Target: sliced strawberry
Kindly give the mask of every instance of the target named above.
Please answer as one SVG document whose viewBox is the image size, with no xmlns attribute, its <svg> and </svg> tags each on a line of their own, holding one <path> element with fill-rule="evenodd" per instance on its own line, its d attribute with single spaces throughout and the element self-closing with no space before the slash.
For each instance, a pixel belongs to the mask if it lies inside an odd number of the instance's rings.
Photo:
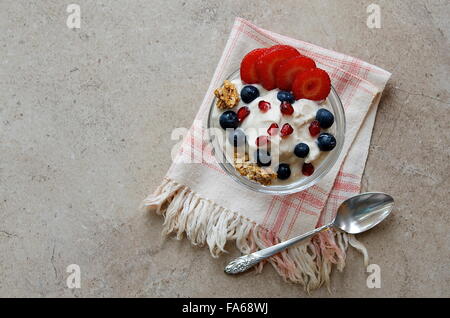
<svg viewBox="0 0 450 318">
<path fill-rule="evenodd" d="M 246 55 L 241 62 L 240 69 L 240 74 L 242 81 L 249 84 L 256 83 L 258 83 L 258 76 L 256 70 L 256 63 L 259 57 L 269 49 L 265 48 L 259 48 L 261 49 L 257 49 L 253 50 Z"/>
<path fill-rule="evenodd" d="M 259 82 L 265 89 L 270 90 L 276 88 L 276 84 L 275 77 L 277 70 L 281 63 L 286 60 L 300 55 L 300 53 L 294 48 L 290 46 L 279 45 L 271 48 L 259 57 L 256 64 L 256 69 L 258 76 Z"/>
<path fill-rule="evenodd" d="M 292 84 L 297 74 L 316 67 L 315 62 L 311 59 L 307 57 L 303 56 L 298 56 L 291 59 L 284 61 L 279 67 L 276 74 L 276 83 L 277 87 L 283 90 L 287 91 L 291 91 Z"/>
<path fill-rule="evenodd" d="M 330 78 L 326 71 L 318 68 L 308 70 L 298 74 L 295 78 L 293 83 L 292 88 L 293 93 L 296 100 L 304 98 L 317 101 L 325 99 L 329 95 L 331 88 L 331 83 Z"/>
<path fill-rule="evenodd" d="M 287 49 L 285 48 L 292 49 L 296 49 L 293 47 L 288 45 L 278 44 L 279 45 L 274 45 L 268 48 L 268 50 L 275 51 L 273 50 L 283 49 Z"/>
</svg>

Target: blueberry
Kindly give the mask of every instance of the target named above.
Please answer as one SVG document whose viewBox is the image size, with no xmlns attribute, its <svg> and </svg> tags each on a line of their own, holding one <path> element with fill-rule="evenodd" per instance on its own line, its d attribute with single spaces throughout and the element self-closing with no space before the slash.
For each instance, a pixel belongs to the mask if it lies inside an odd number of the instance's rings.
<svg viewBox="0 0 450 318">
<path fill-rule="evenodd" d="M 285 180 L 289 178 L 291 174 L 291 170 L 289 164 L 282 163 L 278 166 L 277 175 L 278 179 Z"/>
<path fill-rule="evenodd" d="M 277 93 L 277 97 L 281 102 L 285 101 L 291 103 L 291 104 L 295 102 L 295 98 L 294 97 L 290 92 L 284 91 L 280 91 Z"/>
<path fill-rule="evenodd" d="M 241 90 L 241 98 L 243 102 L 247 104 L 250 103 L 258 97 L 259 97 L 260 94 L 258 89 L 254 86 L 250 85 L 245 85 Z"/>
<path fill-rule="evenodd" d="M 220 124 L 220 126 L 224 129 L 230 128 L 234 128 L 238 127 L 239 122 L 237 114 L 233 111 L 226 111 L 221 115 L 219 120 Z"/>
<path fill-rule="evenodd" d="M 255 153 L 256 160 L 258 165 L 261 166 L 270 166 L 271 162 L 271 158 L 270 153 L 263 149 L 257 149 L 257 151 Z"/>
<path fill-rule="evenodd" d="M 294 149 L 294 153 L 297 157 L 304 158 L 308 155 L 310 150 L 308 145 L 304 143 L 300 143 L 296 145 Z"/>
<path fill-rule="evenodd" d="M 318 110 L 316 114 L 316 120 L 320 123 L 320 127 L 323 128 L 328 128 L 332 126 L 334 122 L 334 115 L 329 111 L 326 109 L 322 108 Z"/>
<path fill-rule="evenodd" d="M 228 135 L 228 139 L 230 143 L 231 144 L 235 147 L 239 147 L 245 144 L 247 139 L 245 132 L 242 129 L 238 128 L 234 130 Z"/>
<path fill-rule="evenodd" d="M 321 133 L 318 138 L 317 141 L 318 146 L 321 151 L 331 151 L 336 145 L 336 141 L 335 137 L 331 134 L 327 133 Z"/>
</svg>

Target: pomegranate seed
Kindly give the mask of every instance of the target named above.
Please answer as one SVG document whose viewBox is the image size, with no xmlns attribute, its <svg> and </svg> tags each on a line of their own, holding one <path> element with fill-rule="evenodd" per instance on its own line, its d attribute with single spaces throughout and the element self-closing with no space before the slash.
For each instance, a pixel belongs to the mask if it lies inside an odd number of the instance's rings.
<svg viewBox="0 0 450 318">
<path fill-rule="evenodd" d="M 310 124 L 309 129 L 309 131 L 311 135 L 313 137 L 319 134 L 321 129 L 320 128 L 320 123 L 316 120 L 315 120 Z"/>
<path fill-rule="evenodd" d="M 258 138 L 257 136 L 256 142 L 256 146 L 259 147 L 266 145 L 271 142 L 270 141 L 270 140 L 268 136 L 259 136 Z"/>
<path fill-rule="evenodd" d="M 261 100 L 258 104 L 259 109 L 263 112 L 267 112 L 271 107 L 271 104 L 268 102 Z"/>
<path fill-rule="evenodd" d="M 248 107 L 247 106 L 243 106 L 237 111 L 237 115 L 239 122 L 242 122 L 250 113 L 250 111 Z"/>
<path fill-rule="evenodd" d="M 303 175 L 307 176 L 311 176 L 314 172 L 314 166 L 310 163 L 304 163 L 302 167 L 302 171 Z"/>
<path fill-rule="evenodd" d="M 280 132 L 281 137 L 284 137 L 289 135 L 293 133 L 293 129 L 291 125 L 287 123 L 283 125 Z"/>
<path fill-rule="evenodd" d="M 267 132 L 270 136 L 273 136 L 277 134 L 278 132 L 279 127 L 278 124 L 274 123 L 272 123 L 268 129 Z"/>
<path fill-rule="evenodd" d="M 294 111 L 294 109 L 292 105 L 288 102 L 284 101 L 280 104 L 280 110 L 283 115 L 292 115 Z"/>
</svg>

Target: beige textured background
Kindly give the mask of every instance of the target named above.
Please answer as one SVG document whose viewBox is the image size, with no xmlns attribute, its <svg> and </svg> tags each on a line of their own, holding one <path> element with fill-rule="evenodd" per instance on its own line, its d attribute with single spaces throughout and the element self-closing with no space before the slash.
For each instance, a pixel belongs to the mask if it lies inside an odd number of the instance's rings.
<svg viewBox="0 0 450 318">
<path fill-rule="evenodd" d="M 143 214 L 137 207 L 146 194 L 157 186 L 170 164 L 171 132 L 173 128 L 189 126 L 217 64 L 235 16 L 242 16 L 265 28 L 355 56 L 391 71 L 393 75 L 380 105 L 363 183 L 363 190 L 384 191 L 393 195 L 398 203 L 395 212 L 385 223 L 359 238 L 368 246 L 372 262 L 381 265 L 382 289 L 368 289 L 361 256 L 351 250 L 345 272 L 333 274 L 332 296 L 426 296 L 450 296 L 449 175 L 449 70 L 450 5 L 446 0 L 410 1 L 251 1 L 113 1 L 73 0 L 82 7 L 81 30 L 69 30 L 65 25 L 67 1 L 48 1 L 2 0 L 0 7 L 0 296 L 193 296 L 306 297 L 301 287 L 284 283 L 269 266 L 259 277 L 250 272 L 238 278 L 225 276 L 221 271 L 234 252 L 217 260 L 211 258 L 207 250 L 192 247 L 185 241 L 160 241 L 161 219 Z M 65 286 L 66 266 L 72 263 L 80 264 L 82 272 L 82 289 L 70 290 Z M 382 29 L 369 29 L 366 25 L 366 7 L 372 2 L 381 5 Z M 315 292 L 313 296 L 330 296 L 325 288 Z"/>
</svg>

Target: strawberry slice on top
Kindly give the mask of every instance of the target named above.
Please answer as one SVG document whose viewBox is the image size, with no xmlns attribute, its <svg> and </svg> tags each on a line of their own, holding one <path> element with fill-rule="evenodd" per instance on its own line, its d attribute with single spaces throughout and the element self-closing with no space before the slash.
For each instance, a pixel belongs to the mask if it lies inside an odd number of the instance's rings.
<svg viewBox="0 0 450 318">
<path fill-rule="evenodd" d="M 314 68 L 300 73 L 296 76 L 292 85 L 292 91 L 296 100 L 304 98 L 316 101 L 322 100 L 326 98 L 329 94 L 331 89 L 331 83 L 330 78 L 326 71 L 318 68 Z"/>
<path fill-rule="evenodd" d="M 274 45 L 268 48 L 268 50 L 273 50 L 271 51 L 275 50 L 289 48 L 294 49 L 296 49 L 291 46 L 282 44 L 276 44 L 278 45 Z"/>
<path fill-rule="evenodd" d="M 251 51 L 246 55 L 245 56 L 241 62 L 240 69 L 240 74 L 242 81 L 243 81 L 248 84 L 258 83 L 258 77 L 256 69 L 256 63 L 259 57 L 269 49 L 266 48 L 258 48 L 260 49 L 255 49 Z"/>
<path fill-rule="evenodd" d="M 296 76 L 300 73 L 305 71 L 316 67 L 315 61 L 305 56 L 298 56 L 291 59 L 285 61 L 281 63 L 276 73 L 276 84 L 279 89 L 287 91 L 291 91 L 292 87 L 292 83 L 293 83 Z"/>
<path fill-rule="evenodd" d="M 276 78 L 275 78 L 277 70 L 281 63 L 288 59 L 301 55 L 295 48 L 285 45 L 277 45 L 270 48 L 258 58 L 256 65 L 256 69 L 259 81 L 260 84 L 267 90 L 271 90 L 276 88 Z"/>
</svg>

